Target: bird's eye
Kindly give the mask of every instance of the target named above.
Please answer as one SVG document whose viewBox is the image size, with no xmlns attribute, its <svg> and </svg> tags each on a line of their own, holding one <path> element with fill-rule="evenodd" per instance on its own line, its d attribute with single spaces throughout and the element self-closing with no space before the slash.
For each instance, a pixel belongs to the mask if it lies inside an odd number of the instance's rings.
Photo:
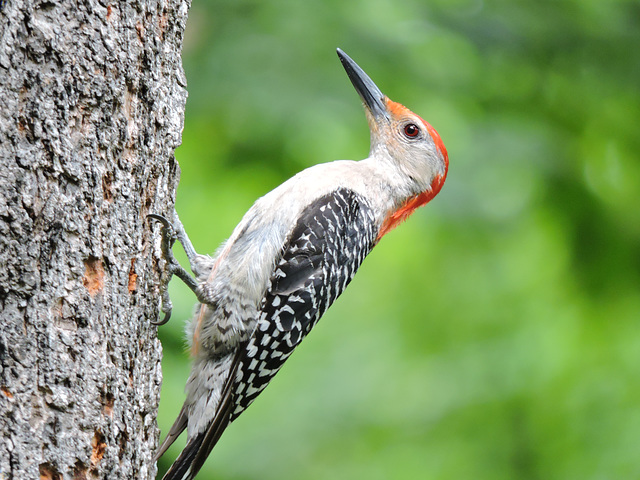
<svg viewBox="0 0 640 480">
<path fill-rule="evenodd" d="M 418 126 L 412 123 L 408 124 L 404 127 L 404 134 L 408 137 L 412 138 L 417 137 L 420 131 Z"/>
</svg>

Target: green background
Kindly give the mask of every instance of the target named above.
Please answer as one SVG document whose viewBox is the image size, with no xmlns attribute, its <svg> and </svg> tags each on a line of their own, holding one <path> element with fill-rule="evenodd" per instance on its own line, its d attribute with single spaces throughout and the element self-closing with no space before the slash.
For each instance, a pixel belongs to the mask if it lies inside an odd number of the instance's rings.
<svg viewBox="0 0 640 480">
<path fill-rule="evenodd" d="M 416 0 L 304 1 L 193 1 L 183 52 L 189 92 L 183 142 L 176 154 L 183 172 L 176 207 L 199 253 L 212 253 L 255 200 L 304 167 L 340 158 L 361 159 L 368 153 L 368 132 L 361 104 L 334 52 L 340 46 L 366 70 L 385 94 L 421 115 L 438 130 L 450 154 L 449 178 L 439 196 L 384 239 L 364 263 L 358 275 L 258 400 L 227 430 L 198 478 L 222 480 L 259 479 L 640 479 L 640 118 L 640 2 L 634 1 L 579 0 L 549 1 Z M 171 287 L 175 308 L 173 322 L 158 330 L 165 349 L 160 425 L 165 433 L 180 409 L 190 364 L 182 332 L 195 300 L 191 293 L 175 279 Z M 180 442 L 159 463 L 162 472 L 178 454 Z"/>
</svg>

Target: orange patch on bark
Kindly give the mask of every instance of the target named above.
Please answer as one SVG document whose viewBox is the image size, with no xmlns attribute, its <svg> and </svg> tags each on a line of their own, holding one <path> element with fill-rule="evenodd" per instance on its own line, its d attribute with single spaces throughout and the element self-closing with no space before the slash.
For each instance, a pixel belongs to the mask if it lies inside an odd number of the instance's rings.
<svg viewBox="0 0 640 480">
<path fill-rule="evenodd" d="M 105 453 L 107 446 L 104 435 L 97 429 L 91 442 L 92 448 L 92 452 L 90 462 L 95 466 L 103 457 Z"/>
<path fill-rule="evenodd" d="M 137 280 L 138 276 L 136 272 L 135 271 L 135 263 L 136 259 L 135 257 L 131 259 L 131 264 L 129 273 L 128 290 L 130 293 L 134 292 L 137 288 Z"/>
<path fill-rule="evenodd" d="M 103 264 L 101 260 L 95 257 L 90 257 L 84 261 L 85 267 L 85 274 L 83 280 L 83 284 L 92 297 L 103 290 L 104 286 L 104 278 L 105 274 Z"/>
</svg>

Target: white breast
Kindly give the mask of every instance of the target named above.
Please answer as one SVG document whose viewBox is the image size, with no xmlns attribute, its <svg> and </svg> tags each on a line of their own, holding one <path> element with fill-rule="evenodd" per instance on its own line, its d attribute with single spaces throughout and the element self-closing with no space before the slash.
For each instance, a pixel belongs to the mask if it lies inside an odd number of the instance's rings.
<svg viewBox="0 0 640 480">
<path fill-rule="evenodd" d="M 234 230 L 231 236 L 219 250 L 214 261 L 215 266 L 208 280 L 208 287 L 217 301 L 217 308 L 201 308 L 195 316 L 189 331 L 190 337 L 207 349 L 221 340 L 228 344 L 243 340 L 255 326 L 255 316 L 288 234 L 294 227 L 302 211 L 316 199 L 341 187 L 349 188 L 367 199 L 380 224 L 394 204 L 388 193 L 395 179 L 382 177 L 376 164 L 368 160 L 358 161 L 339 161 L 317 165 L 301 172 L 256 201 Z M 221 334 L 218 327 L 222 327 L 224 339 L 218 338 Z M 226 314 L 232 311 L 232 319 Z M 238 336 L 236 341 L 230 335 Z"/>
</svg>

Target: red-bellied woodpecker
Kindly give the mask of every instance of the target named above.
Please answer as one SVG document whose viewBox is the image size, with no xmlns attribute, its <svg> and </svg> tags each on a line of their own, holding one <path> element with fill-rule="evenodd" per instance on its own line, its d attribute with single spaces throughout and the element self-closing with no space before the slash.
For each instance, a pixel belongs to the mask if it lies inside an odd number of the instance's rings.
<svg viewBox="0 0 640 480">
<path fill-rule="evenodd" d="M 156 458 L 162 455 L 184 429 L 188 430 L 187 445 L 165 476 L 164 480 L 193 479 L 228 425 L 252 403 L 331 304 L 344 290 L 366 256 L 383 236 L 439 192 L 448 173 L 448 154 L 439 136 L 429 124 L 403 106 L 388 99 L 352 59 L 338 48 L 339 58 L 364 104 L 371 133 L 370 157 L 360 161 L 338 161 L 317 165 L 301 172 L 258 200 L 245 215 L 230 237 L 212 257 L 196 255 L 176 215 L 173 226 L 161 217 L 152 216 L 165 224 L 163 245 L 170 274 L 177 274 L 195 291 L 200 304 L 188 329 L 194 361 L 186 387 L 187 398 L 173 426 L 159 449 Z M 170 249 L 176 237 L 182 243 L 198 280 L 194 280 L 173 259 Z M 169 308 L 168 298 L 163 295 L 163 311 Z"/>
</svg>

